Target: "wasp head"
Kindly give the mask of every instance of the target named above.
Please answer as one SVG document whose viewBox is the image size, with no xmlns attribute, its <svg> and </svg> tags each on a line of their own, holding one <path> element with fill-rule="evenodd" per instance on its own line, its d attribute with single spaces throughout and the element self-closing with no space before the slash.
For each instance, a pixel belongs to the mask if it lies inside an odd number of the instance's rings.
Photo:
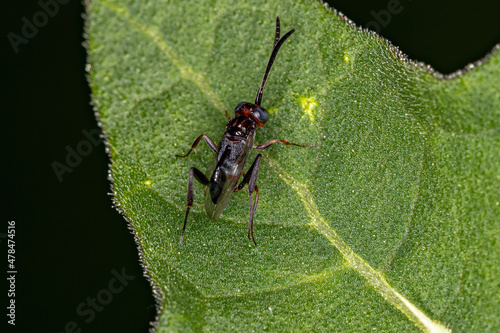
<svg viewBox="0 0 500 333">
<path fill-rule="evenodd" d="M 242 102 L 237 105 L 235 109 L 235 116 L 241 115 L 246 116 L 253 120 L 259 127 L 263 127 L 268 119 L 268 113 L 266 109 L 258 105 L 247 102 Z"/>
</svg>

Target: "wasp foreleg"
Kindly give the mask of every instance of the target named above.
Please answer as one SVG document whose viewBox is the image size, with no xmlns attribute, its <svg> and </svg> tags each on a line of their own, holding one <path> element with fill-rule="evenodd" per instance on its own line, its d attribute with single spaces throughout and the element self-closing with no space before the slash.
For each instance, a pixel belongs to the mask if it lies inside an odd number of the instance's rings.
<svg viewBox="0 0 500 333">
<path fill-rule="evenodd" d="M 202 138 L 204 138 L 205 141 L 211 150 L 216 154 L 218 154 L 218 150 L 216 145 L 215 144 L 207 135 L 203 134 L 202 134 L 195 140 L 187 154 L 183 155 L 176 155 L 176 157 L 180 158 L 184 158 L 188 156 L 191 152 L 191 151 L 195 150 L 197 146 L 201 139 Z"/>
</svg>

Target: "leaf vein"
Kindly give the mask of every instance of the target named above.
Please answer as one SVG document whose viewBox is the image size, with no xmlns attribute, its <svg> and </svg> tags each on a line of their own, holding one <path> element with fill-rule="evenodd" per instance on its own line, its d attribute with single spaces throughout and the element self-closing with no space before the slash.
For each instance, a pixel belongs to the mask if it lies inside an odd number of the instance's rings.
<svg viewBox="0 0 500 333">
<path fill-rule="evenodd" d="M 281 167 L 274 159 L 268 157 L 267 159 L 272 167 L 280 178 L 284 180 L 291 188 L 295 190 L 301 199 L 311 219 L 310 225 L 323 235 L 338 249 L 348 262 L 351 267 L 368 281 L 381 295 L 388 302 L 399 310 L 418 326 L 423 332 L 450 332 L 452 331 L 440 323 L 431 319 L 393 288 L 385 279 L 383 275 L 372 267 L 350 248 L 329 224 L 323 218 L 316 205 L 312 194 L 306 184 L 300 183 L 284 170 Z"/>
<path fill-rule="evenodd" d="M 216 108 L 222 111 L 226 109 L 224 105 L 217 95 L 213 91 L 203 75 L 194 71 L 193 69 L 176 54 L 172 48 L 163 38 L 160 32 L 141 23 L 132 16 L 128 10 L 107 1 L 102 1 L 103 4 L 120 15 L 135 28 L 146 36 L 153 40 L 153 41 L 158 47 L 172 62 L 179 70 L 182 76 L 196 84 Z"/>
<path fill-rule="evenodd" d="M 302 279 L 294 283 L 288 284 L 281 284 L 275 287 L 262 289 L 257 289 L 244 293 L 238 293 L 212 296 L 208 295 L 204 295 L 208 299 L 210 298 L 215 299 L 222 299 L 236 297 L 246 297 L 252 295 L 266 293 L 270 293 L 278 291 L 286 290 L 303 285 L 311 283 L 316 283 L 324 280 L 330 277 L 334 274 L 350 269 L 348 263 L 346 263 L 333 269 L 326 270 L 318 274 L 307 275 Z"/>
</svg>

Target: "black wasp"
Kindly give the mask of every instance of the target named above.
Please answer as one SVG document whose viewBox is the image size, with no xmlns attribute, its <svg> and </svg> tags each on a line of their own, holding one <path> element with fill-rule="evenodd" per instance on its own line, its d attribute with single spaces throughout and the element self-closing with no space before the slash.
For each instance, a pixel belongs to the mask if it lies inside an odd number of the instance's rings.
<svg viewBox="0 0 500 333">
<path fill-rule="evenodd" d="M 187 207 L 180 242 L 181 246 L 185 230 L 189 212 L 193 202 L 193 176 L 209 190 L 205 189 L 205 209 L 208 216 L 215 220 L 221 215 L 228 203 L 233 193 L 241 190 L 246 184 L 250 185 L 248 189 L 250 202 L 249 223 L 248 237 L 256 244 L 253 234 L 253 218 L 258 204 L 259 192 L 256 183 L 262 154 L 258 154 L 253 163 L 245 175 L 243 169 L 252 148 L 262 150 L 278 142 L 287 145 L 292 145 L 302 147 L 309 147 L 315 145 L 298 145 L 278 138 L 259 145 L 253 145 L 257 128 L 263 127 L 268 119 L 267 110 L 260 106 L 262 99 L 264 86 L 273 63 L 281 46 L 295 30 L 293 29 L 287 33 L 280 40 L 280 20 L 277 16 L 274 46 L 262 82 L 256 96 L 255 103 L 243 102 L 238 104 L 235 109 L 235 116 L 228 120 L 225 131 L 218 147 L 206 134 L 200 135 L 194 142 L 186 155 L 177 155 L 177 157 L 187 157 L 195 149 L 202 138 L 216 155 L 216 157 L 207 169 L 207 174 L 211 175 L 209 179 L 199 170 L 194 167 L 190 167 L 189 174 L 187 196 Z M 239 185 L 236 185 L 243 173 L 243 179 Z M 255 201 L 253 201 L 252 194 L 256 192 Z"/>
</svg>

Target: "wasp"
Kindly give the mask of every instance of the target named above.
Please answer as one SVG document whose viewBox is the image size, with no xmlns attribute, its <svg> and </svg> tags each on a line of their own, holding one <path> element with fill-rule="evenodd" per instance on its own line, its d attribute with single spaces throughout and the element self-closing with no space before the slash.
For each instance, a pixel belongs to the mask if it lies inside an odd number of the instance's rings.
<svg viewBox="0 0 500 333">
<path fill-rule="evenodd" d="M 292 29 L 280 39 L 280 20 L 277 16 L 274 45 L 263 79 L 256 96 L 255 103 L 241 102 L 235 107 L 235 116 L 229 119 L 226 125 L 225 131 L 218 146 L 205 134 L 200 135 L 194 142 L 188 152 L 184 155 L 176 155 L 176 157 L 185 158 L 197 147 L 202 138 L 216 156 L 208 168 L 206 173 L 210 178 L 195 167 L 191 167 L 189 171 L 187 194 L 187 207 L 179 246 L 182 244 L 190 209 L 193 203 L 193 177 L 199 182 L 205 186 L 205 208 L 207 215 L 215 221 L 225 209 L 233 193 L 242 190 L 248 183 L 249 203 L 250 201 L 248 237 L 256 245 L 253 230 L 254 217 L 259 198 L 259 191 L 256 184 L 262 155 L 258 154 L 246 174 L 243 169 L 252 149 L 263 150 L 278 142 L 288 146 L 309 147 L 316 144 L 300 145 L 279 139 L 274 139 L 259 145 L 253 145 L 257 129 L 263 127 L 268 119 L 268 111 L 261 106 L 263 94 L 263 89 L 274 61 L 282 45 L 296 31 Z M 241 175 L 243 175 L 243 179 L 238 185 Z M 252 199 L 255 191 L 255 200 Z"/>
</svg>

